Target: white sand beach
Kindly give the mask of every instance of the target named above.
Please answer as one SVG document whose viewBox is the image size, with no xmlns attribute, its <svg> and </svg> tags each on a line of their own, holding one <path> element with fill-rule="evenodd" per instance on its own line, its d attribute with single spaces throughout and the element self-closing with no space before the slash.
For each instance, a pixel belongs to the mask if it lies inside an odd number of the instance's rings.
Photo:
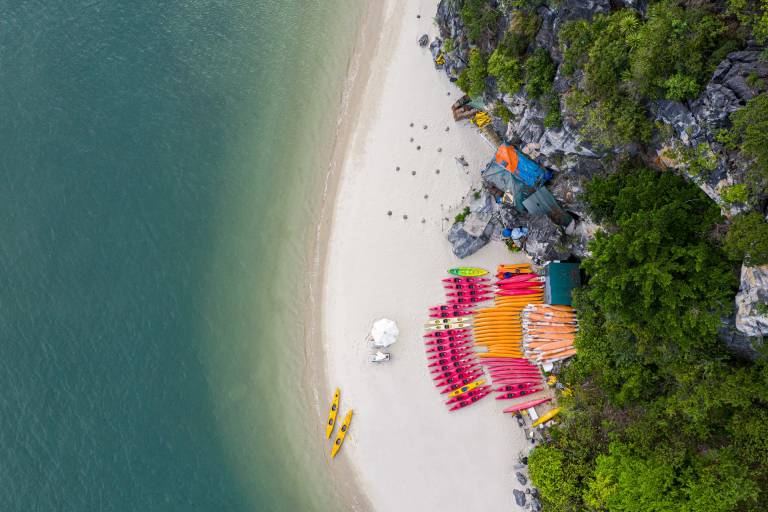
<svg viewBox="0 0 768 512">
<path fill-rule="evenodd" d="M 457 412 L 448 411 L 428 372 L 422 337 L 427 308 L 444 300 L 441 280 L 450 266 L 469 265 L 494 269 L 498 263 L 525 262 L 525 256 L 512 254 L 501 244 L 493 243 L 463 261 L 453 256 L 445 236 L 464 194 L 479 181 L 479 169 L 495 152 L 469 123 L 454 123 L 449 106 L 462 94 L 441 72 L 434 71 L 428 50 L 417 45 L 420 34 L 435 35 L 435 0 L 387 0 L 380 28 L 372 65 L 357 106 L 360 115 L 352 118 L 336 192 L 324 261 L 322 300 L 322 333 L 328 389 L 342 388 L 340 417 L 351 407 L 355 417 L 341 453 L 331 464 L 348 464 L 375 511 L 507 511 L 515 508 L 512 491 L 518 486 L 513 467 L 528 445 L 512 416 L 502 414 L 503 404 L 490 397 Z M 375 366 L 366 360 L 371 350 L 365 340 L 373 320 L 382 317 L 395 319 L 401 331 L 399 342 L 391 347 L 392 361 Z M 463 154 L 470 166 L 462 170 L 454 158 Z"/>
</svg>

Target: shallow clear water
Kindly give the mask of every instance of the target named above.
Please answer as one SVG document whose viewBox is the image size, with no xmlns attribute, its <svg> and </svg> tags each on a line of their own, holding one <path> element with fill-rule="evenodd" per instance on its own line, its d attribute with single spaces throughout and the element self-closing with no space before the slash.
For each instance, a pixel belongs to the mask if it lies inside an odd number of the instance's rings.
<svg viewBox="0 0 768 512">
<path fill-rule="evenodd" d="M 316 221 L 345 72 L 361 7 L 358 2 L 173 0 L 153 2 L 109 2 L 90 0 L 0 2 L 0 207 L 0 447 L 2 451 L 0 511 L 340 510 L 325 474 L 310 397 L 305 371 L 304 312 L 308 300 L 306 281 Z"/>
</svg>

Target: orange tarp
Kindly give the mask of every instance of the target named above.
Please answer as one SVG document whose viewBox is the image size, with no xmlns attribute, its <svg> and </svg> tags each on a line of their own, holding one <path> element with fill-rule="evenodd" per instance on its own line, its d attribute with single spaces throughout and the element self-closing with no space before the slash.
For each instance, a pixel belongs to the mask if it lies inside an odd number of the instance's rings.
<svg viewBox="0 0 768 512">
<path fill-rule="evenodd" d="M 518 162 L 518 157 L 514 148 L 510 145 L 502 144 L 497 151 L 495 158 L 495 162 L 509 171 L 512 172 L 517 168 Z"/>
</svg>

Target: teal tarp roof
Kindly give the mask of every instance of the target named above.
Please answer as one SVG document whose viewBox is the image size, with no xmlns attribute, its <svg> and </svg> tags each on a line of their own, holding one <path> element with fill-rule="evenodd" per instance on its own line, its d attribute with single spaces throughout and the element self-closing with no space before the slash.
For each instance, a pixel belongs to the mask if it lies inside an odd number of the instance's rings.
<svg viewBox="0 0 768 512">
<path fill-rule="evenodd" d="M 528 212 L 532 214 L 545 214 L 555 223 L 566 228 L 572 221 L 572 217 L 560 207 L 556 200 L 547 188 L 541 187 L 523 201 L 523 205 Z"/>
<path fill-rule="evenodd" d="M 545 284 L 545 300 L 547 304 L 556 305 L 572 305 L 572 290 L 580 286 L 580 282 L 579 264 L 575 263 L 550 262 L 546 267 Z"/>
</svg>

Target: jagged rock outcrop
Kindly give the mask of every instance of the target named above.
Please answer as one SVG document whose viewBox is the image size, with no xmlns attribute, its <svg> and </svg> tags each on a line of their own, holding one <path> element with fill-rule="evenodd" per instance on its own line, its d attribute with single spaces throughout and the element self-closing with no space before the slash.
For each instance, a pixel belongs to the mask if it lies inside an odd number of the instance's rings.
<svg viewBox="0 0 768 512">
<path fill-rule="evenodd" d="M 740 287 L 736 299 L 737 311 L 735 321 L 736 328 L 742 333 L 748 336 L 768 336 L 768 265 L 755 267 L 742 266 Z"/>
<path fill-rule="evenodd" d="M 525 492 L 522 491 L 517 489 L 513 489 L 513 494 L 516 504 L 521 507 L 524 507 L 526 503 L 526 496 Z"/>
</svg>

